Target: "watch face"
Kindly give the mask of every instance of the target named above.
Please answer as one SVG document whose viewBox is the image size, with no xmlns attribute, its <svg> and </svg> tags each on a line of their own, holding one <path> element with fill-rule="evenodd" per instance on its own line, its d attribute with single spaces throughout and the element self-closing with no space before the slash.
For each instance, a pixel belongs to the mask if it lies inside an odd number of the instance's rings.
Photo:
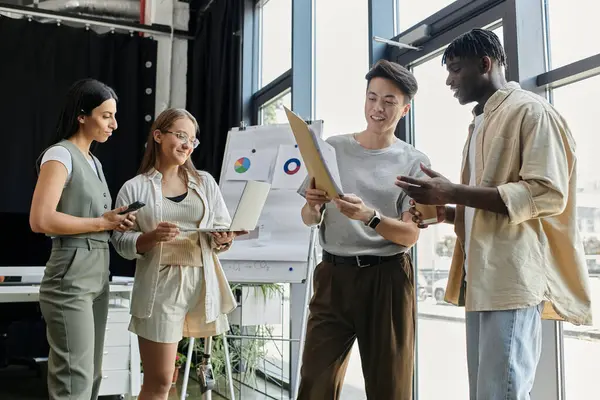
<svg viewBox="0 0 600 400">
<path fill-rule="evenodd" d="M 370 221 L 369 226 L 372 228 L 374 228 L 380 223 L 380 219 L 378 215 L 374 216 L 372 220 Z"/>
</svg>

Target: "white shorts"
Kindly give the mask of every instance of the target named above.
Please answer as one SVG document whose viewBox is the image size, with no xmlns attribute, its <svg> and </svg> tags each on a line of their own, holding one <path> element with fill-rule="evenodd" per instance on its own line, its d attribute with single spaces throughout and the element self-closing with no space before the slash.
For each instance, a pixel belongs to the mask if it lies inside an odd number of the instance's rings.
<svg viewBox="0 0 600 400">
<path fill-rule="evenodd" d="M 140 318 L 132 316 L 129 326 L 129 330 L 139 336 L 152 341 L 162 343 L 177 343 L 184 337 L 193 337 L 198 338 L 214 336 L 221 334 L 229 329 L 226 315 L 220 315 L 216 321 L 206 324 L 205 297 L 205 283 L 203 277 L 204 272 L 203 267 L 183 266 L 160 266 L 158 286 L 151 316 L 147 318 Z"/>
</svg>

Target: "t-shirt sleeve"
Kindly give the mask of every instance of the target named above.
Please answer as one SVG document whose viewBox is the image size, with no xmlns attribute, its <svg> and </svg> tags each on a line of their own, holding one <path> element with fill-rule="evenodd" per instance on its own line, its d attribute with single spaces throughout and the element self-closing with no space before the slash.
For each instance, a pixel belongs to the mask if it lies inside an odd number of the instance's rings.
<svg viewBox="0 0 600 400">
<path fill-rule="evenodd" d="M 67 183 L 70 180 L 72 172 L 72 157 L 68 149 L 63 146 L 58 145 L 52 147 L 45 152 L 40 163 L 40 168 L 46 161 L 57 161 L 63 164 L 66 169 L 68 174 L 67 179 Z"/>
<path fill-rule="evenodd" d="M 408 176 L 421 179 L 423 178 L 427 178 L 427 175 L 422 171 L 421 167 L 421 163 L 430 168 L 431 164 L 428 157 L 421 153 L 417 153 L 409 171 Z M 398 214 L 400 217 L 403 213 L 408 211 L 410 207 L 409 200 L 410 202 L 410 197 L 400 188 L 400 194 L 397 205 L 398 209 Z"/>
</svg>

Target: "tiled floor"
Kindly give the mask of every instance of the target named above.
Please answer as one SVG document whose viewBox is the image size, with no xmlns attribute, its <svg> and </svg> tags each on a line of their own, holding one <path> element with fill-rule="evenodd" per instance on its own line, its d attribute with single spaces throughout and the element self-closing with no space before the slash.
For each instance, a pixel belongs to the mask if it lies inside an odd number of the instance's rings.
<svg viewBox="0 0 600 400">
<path fill-rule="evenodd" d="M 265 382 L 261 379 L 257 379 L 256 385 L 258 392 L 249 387 L 241 384 L 237 380 L 234 384 L 235 396 L 235 400 L 268 400 L 272 399 L 281 400 L 289 400 L 290 397 L 287 391 L 276 386 Z M 220 381 L 217 389 L 213 391 L 212 400 L 230 399 L 227 383 L 224 379 Z M 188 392 L 187 400 L 200 400 L 202 397 L 199 384 L 191 378 L 188 387 Z M 169 400 L 180 400 L 181 394 L 181 386 L 182 380 L 180 376 L 177 386 L 173 387 L 169 396 Z M 223 396 L 219 395 L 220 392 Z"/>
</svg>

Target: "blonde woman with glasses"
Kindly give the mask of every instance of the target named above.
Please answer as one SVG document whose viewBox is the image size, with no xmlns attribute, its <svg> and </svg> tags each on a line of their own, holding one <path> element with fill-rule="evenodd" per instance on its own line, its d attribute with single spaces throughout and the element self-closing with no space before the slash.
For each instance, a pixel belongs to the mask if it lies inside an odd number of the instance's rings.
<svg viewBox="0 0 600 400">
<path fill-rule="evenodd" d="M 137 259 L 131 307 L 130 331 L 138 335 L 144 378 L 139 400 L 167 400 L 173 375 L 178 342 L 184 337 L 209 337 L 223 333 L 229 328 L 226 315 L 236 307 L 236 302 L 216 254 L 229 248 L 236 234 L 232 233 L 207 234 L 199 232 L 198 228 L 217 227 L 228 227 L 231 219 L 217 184 L 210 174 L 195 169 L 190 156 L 199 143 L 197 137 L 198 125 L 191 113 L 181 109 L 168 109 L 161 113 L 154 123 L 149 135 L 143 160 L 138 175 L 124 184 L 116 200 L 117 207 L 139 201 L 147 204 L 138 211 L 135 227 L 130 232 L 114 232 L 112 241 L 118 253 L 126 259 Z"/>
</svg>

